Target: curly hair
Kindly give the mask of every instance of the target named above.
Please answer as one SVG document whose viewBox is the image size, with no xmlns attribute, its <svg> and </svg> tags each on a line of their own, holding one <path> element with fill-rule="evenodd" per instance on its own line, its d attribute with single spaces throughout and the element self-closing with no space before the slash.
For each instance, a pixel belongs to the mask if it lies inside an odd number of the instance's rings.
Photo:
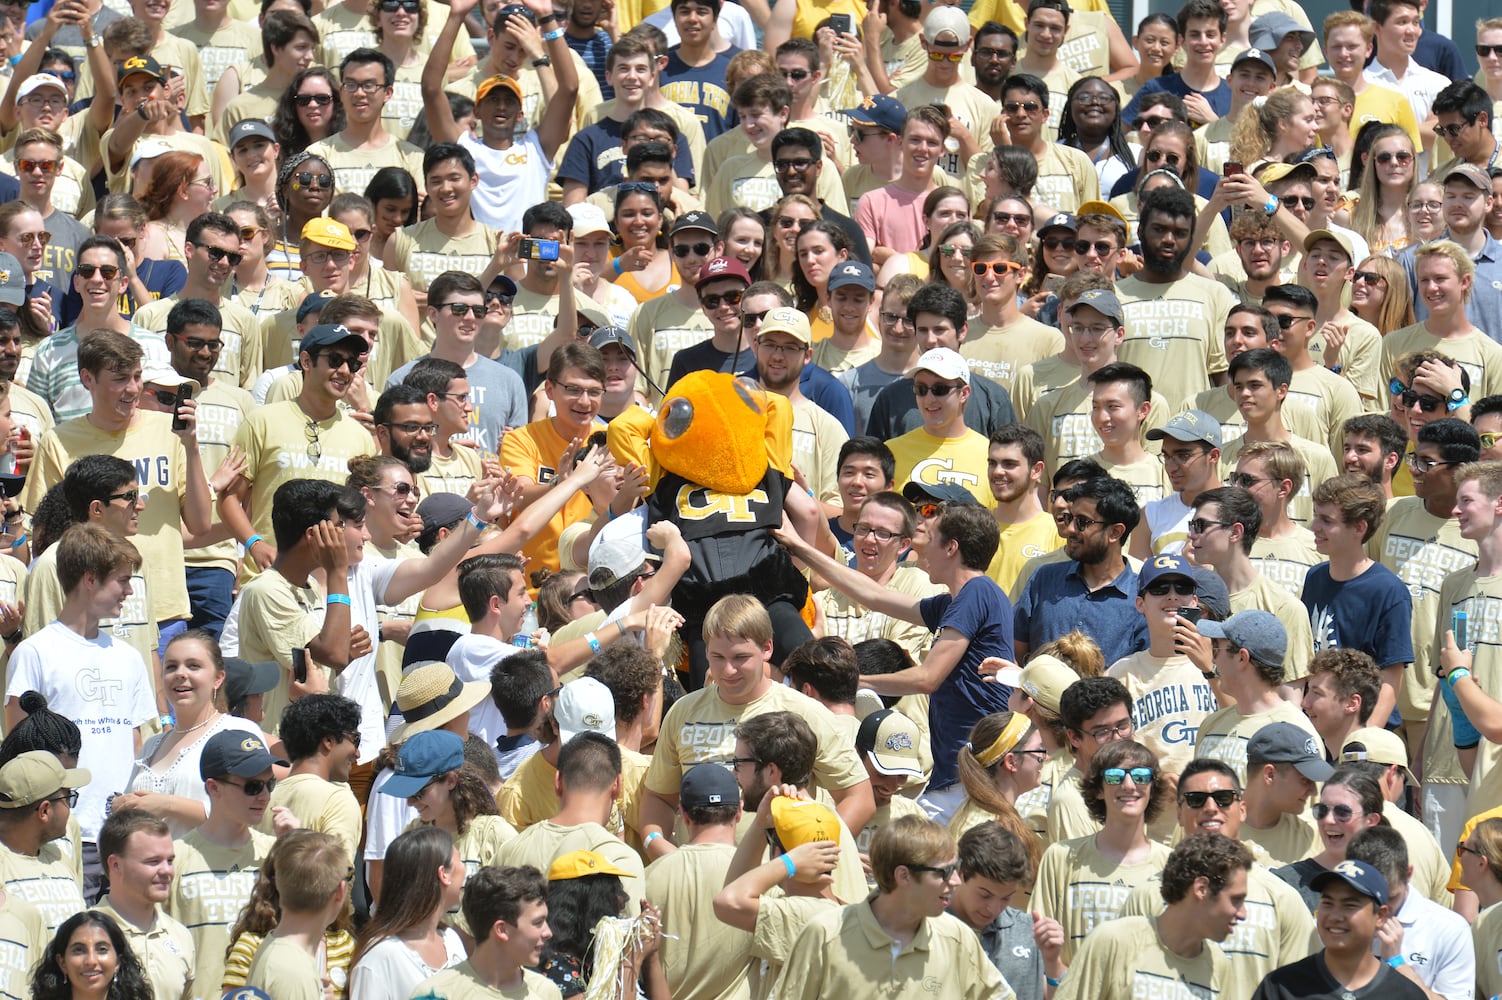
<svg viewBox="0 0 1502 1000">
<path fill-rule="evenodd" d="M 117 968 L 106 993 L 107 1000 L 152 1000 L 153 991 L 144 967 L 127 942 L 118 924 L 108 915 L 92 910 L 85 910 L 70 917 L 61 924 L 38 961 L 31 978 L 31 996 L 36 1000 L 72 1000 L 73 988 L 63 969 L 63 961 L 72 938 L 81 929 L 87 926 L 98 926 L 106 932 L 116 956 Z"/>
<path fill-rule="evenodd" d="M 1280 132 L 1280 125 L 1289 122 L 1300 109 L 1312 101 L 1308 95 L 1292 87 L 1282 87 L 1268 95 L 1264 101 L 1250 103 L 1243 109 L 1232 128 L 1230 139 L 1231 158 L 1249 165 L 1265 158 L 1273 149 Z"/>
<path fill-rule="evenodd" d="M 629 900 L 618 875 L 596 874 L 577 878 L 549 881 L 548 886 L 547 921 L 553 935 L 549 947 L 581 961 L 588 953 L 596 927 L 603 918 L 620 916 Z"/>
<path fill-rule="evenodd" d="M 76 759 L 81 752 L 82 744 L 81 730 L 71 719 L 49 709 L 46 697 L 37 691 L 29 690 L 20 695 L 19 707 L 26 714 L 11 730 L 0 744 L 0 766 L 23 753 L 40 750 L 59 756 L 70 756 Z"/>
<path fill-rule="evenodd" d="M 1091 759 L 1087 772 L 1081 783 L 1081 792 L 1090 816 L 1101 824 L 1107 819 L 1103 772 L 1109 768 L 1129 769 L 1139 767 L 1150 767 L 1153 771 L 1149 800 L 1144 818 L 1147 823 L 1153 822 L 1164 809 L 1169 807 L 1173 797 L 1166 777 L 1156 757 L 1150 749 L 1135 741 L 1123 740 L 1103 745 Z"/>
<path fill-rule="evenodd" d="M 328 68 L 320 66 L 312 66 L 297 73 L 288 87 L 279 98 L 270 124 L 280 146 L 280 152 L 284 162 L 295 154 L 302 152 L 314 141 L 297 116 L 295 100 L 302 84 L 310 78 L 321 78 L 327 82 L 332 92 L 331 116 L 329 126 L 330 136 L 347 128 L 347 116 L 342 104 L 340 83 Z"/>
<path fill-rule="evenodd" d="M 1237 871 L 1248 871 L 1254 861 L 1251 853 L 1240 842 L 1217 833 L 1197 833 L 1187 837 L 1174 847 L 1163 870 L 1160 886 L 1161 895 L 1167 905 L 1177 903 L 1186 897 L 1197 879 L 1206 877 L 1212 895 L 1217 895 L 1223 891 Z"/>
<path fill-rule="evenodd" d="M 193 182 L 200 166 L 205 162 L 203 157 L 196 153 L 180 151 L 169 151 L 153 159 L 150 183 L 138 199 L 150 220 L 162 220 L 168 215 L 173 202 L 184 187 Z"/>
</svg>

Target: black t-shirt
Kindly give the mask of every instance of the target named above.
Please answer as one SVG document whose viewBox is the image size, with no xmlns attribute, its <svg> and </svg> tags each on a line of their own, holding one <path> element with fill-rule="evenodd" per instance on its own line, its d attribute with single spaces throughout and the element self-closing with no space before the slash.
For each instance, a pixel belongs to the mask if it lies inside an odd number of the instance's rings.
<svg viewBox="0 0 1502 1000">
<path fill-rule="evenodd" d="M 1291 964 L 1280 967 L 1267 975 L 1253 995 L 1253 1000 L 1359 1000 L 1369 997 L 1385 1000 L 1425 1000 L 1426 994 L 1418 985 L 1384 964 L 1369 984 L 1357 990 L 1348 990 L 1331 975 L 1324 960 L 1324 952 L 1319 952 Z"/>
</svg>

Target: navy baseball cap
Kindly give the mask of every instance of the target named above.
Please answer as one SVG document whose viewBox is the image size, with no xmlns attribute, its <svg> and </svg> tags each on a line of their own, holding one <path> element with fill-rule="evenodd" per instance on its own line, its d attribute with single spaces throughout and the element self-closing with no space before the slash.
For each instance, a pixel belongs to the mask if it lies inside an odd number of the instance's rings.
<svg viewBox="0 0 1502 1000">
<path fill-rule="evenodd" d="M 976 506 L 981 506 L 974 495 L 962 487 L 951 484 L 929 484 L 917 482 L 909 482 L 902 490 L 903 497 L 914 504 L 930 501 Z"/>
<path fill-rule="evenodd" d="M 435 777 L 457 770 L 464 765 L 463 738 L 451 732 L 436 730 L 415 733 L 403 743 L 393 766 L 393 774 L 380 789 L 381 793 L 404 799 L 416 795 Z"/>
<path fill-rule="evenodd" d="M 685 773 L 680 786 L 680 804 L 687 808 L 705 808 L 720 805 L 739 804 L 741 796 L 735 776 L 725 766 L 715 763 L 702 763 L 692 767 Z"/>
<path fill-rule="evenodd" d="M 253 778 L 275 765 L 287 766 L 288 762 L 271 754 L 260 736 L 240 730 L 224 730 L 210 737 L 202 750 L 199 767 L 201 779 L 216 778 L 228 775 L 245 778 Z"/>
<path fill-rule="evenodd" d="M 1177 554 L 1165 553 L 1153 557 L 1144 563 L 1138 575 L 1138 591 L 1139 595 L 1145 592 L 1150 585 L 1165 577 L 1176 576 L 1197 583 L 1191 566 L 1186 559 Z"/>
<path fill-rule="evenodd" d="M 902 103 L 892 96 L 883 94 L 868 98 L 858 107 L 846 110 L 844 114 L 852 123 L 877 127 L 894 134 L 900 134 L 906 117 L 906 109 Z"/>
<path fill-rule="evenodd" d="M 870 267 L 859 261 L 846 261 L 837 266 L 828 281 L 828 291 L 832 292 L 838 288 L 853 285 L 874 293 L 875 289 L 875 276 Z"/>
<path fill-rule="evenodd" d="M 302 339 L 300 345 L 301 351 L 310 351 L 318 347 L 332 346 L 350 340 L 356 340 L 368 348 L 368 344 L 363 336 L 354 332 L 342 324 L 321 323 L 311 328 Z"/>
<path fill-rule="evenodd" d="M 1378 905 L 1386 905 L 1389 901 L 1389 889 L 1386 879 L 1372 866 L 1365 862 L 1348 859 L 1340 862 L 1334 868 L 1317 874 L 1309 880 L 1309 887 L 1316 892 L 1321 891 L 1324 886 L 1335 880 L 1343 882 L 1359 893 L 1376 901 Z"/>
</svg>

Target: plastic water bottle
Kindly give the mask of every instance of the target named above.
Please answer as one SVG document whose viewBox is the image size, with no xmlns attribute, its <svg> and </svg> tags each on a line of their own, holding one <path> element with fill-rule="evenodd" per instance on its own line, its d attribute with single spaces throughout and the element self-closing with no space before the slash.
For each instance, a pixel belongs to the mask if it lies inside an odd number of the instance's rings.
<svg viewBox="0 0 1502 1000">
<path fill-rule="evenodd" d="M 513 645 L 519 648 L 529 648 L 533 646 L 533 636 L 539 626 L 535 601 L 529 605 L 521 623 L 520 630 L 513 638 Z"/>
</svg>

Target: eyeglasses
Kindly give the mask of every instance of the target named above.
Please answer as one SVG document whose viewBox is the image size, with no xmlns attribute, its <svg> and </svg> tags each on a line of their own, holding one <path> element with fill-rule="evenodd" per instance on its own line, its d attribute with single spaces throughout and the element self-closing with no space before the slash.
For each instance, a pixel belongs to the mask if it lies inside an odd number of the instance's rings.
<svg viewBox="0 0 1502 1000">
<path fill-rule="evenodd" d="M 910 872 L 926 872 L 939 875 L 942 881 L 948 882 L 958 869 L 958 863 L 952 863 L 943 867 L 912 864 L 906 865 Z"/>
<path fill-rule="evenodd" d="M 1235 802 L 1241 800 L 1241 793 L 1232 789 L 1222 789 L 1213 791 L 1187 791 L 1181 793 L 1180 798 L 1183 803 L 1194 810 L 1204 808 L 1208 800 L 1213 800 L 1218 808 L 1227 809 Z"/>
<path fill-rule="evenodd" d="M 990 261 L 986 262 L 972 262 L 970 266 L 973 274 L 978 277 L 984 277 L 988 272 L 1000 277 L 1010 273 L 1023 271 L 1023 265 L 1012 261 Z"/>
<path fill-rule="evenodd" d="M 421 422 L 410 421 L 398 423 L 387 422 L 382 425 L 391 429 L 398 430 L 407 435 L 422 435 L 433 436 L 439 431 L 439 425 L 435 422 Z M 399 492 L 398 495 L 406 495 Z M 399 484 L 405 486 L 408 484 Z"/>
<path fill-rule="evenodd" d="M 20 103 L 27 103 L 48 110 L 65 108 L 68 103 L 67 98 L 57 96 L 30 95 Z"/>
<path fill-rule="evenodd" d="M 588 387 L 570 383 L 562 383 L 559 387 L 566 399 L 574 400 L 585 398 L 591 400 L 598 400 L 603 399 L 604 393 L 603 387 Z"/>
<path fill-rule="evenodd" d="M 349 264 L 352 257 L 351 251 L 341 250 L 318 250 L 301 256 L 301 261 L 306 262 L 316 268 L 320 268 L 331 262 L 341 268 Z"/>
<path fill-rule="evenodd" d="M 1339 804 L 1332 806 L 1322 803 L 1317 803 L 1312 806 L 1312 812 L 1316 821 L 1322 821 L 1332 814 L 1336 822 L 1347 823 L 1358 815 L 1354 808 L 1345 804 Z"/>
<path fill-rule="evenodd" d="M 1436 125 L 1434 129 L 1435 134 L 1448 141 L 1454 139 L 1460 132 L 1474 124 L 1476 119 L 1473 117 L 1462 123 L 1454 123 L 1446 125 Z"/>
<path fill-rule="evenodd" d="M 1289 330 L 1296 322 L 1309 321 L 1313 320 L 1313 316 L 1303 316 L 1294 314 L 1276 313 L 1275 316 L 1280 330 L 1285 331 Z"/>
<path fill-rule="evenodd" d="M 802 354 L 807 350 L 806 344 L 791 344 L 775 342 L 759 337 L 756 342 L 757 348 L 765 351 L 772 355 L 787 356 Z"/>
<path fill-rule="evenodd" d="M 1245 250 L 1256 250 L 1271 251 L 1277 248 L 1280 242 L 1279 238 L 1252 238 L 1248 237 L 1237 241 L 1238 247 Z"/>
<path fill-rule="evenodd" d="M 1208 455 L 1211 450 L 1207 447 L 1202 449 L 1193 451 L 1165 452 L 1160 453 L 1159 460 L 1164 466 L 1173 465 L 1182 466 L 1187 465 L 1197 459 Z"/>
<path fill-rule="evenodd" d="M 992 222 L 999 225 L 1011 224 L 1020 227 L 1029 225 L 1032 221 L 1032 216 L 1026 213 L 1009 213 L 997 211 L 992 213 L 991 218 Z"/>
<path fill-rule="evenodd" d="M 1360 283 L 1374 285 L 1385 283 L 1385 278 L 1381 275 L 1375 272 L 1358 270 L 1353 273 L 1353 283 Z"/>
<path fill-rule="evenodd" d="M 915 397 L 922 398 L 931 395 L 937 398 L 943 398 L 960 389 L 965 387 L 965 383 L 952 383 L 942 382 L 929 385 L 915 382 L 913 388 Z"/>
<path fill-rule="evenodd" d="M 1151 784 L 1156 773 L 1152 767 L 1135 767 L 1128 769 L 1114 768 L 1103 768 L 1102 775 L 1103 783 L 1107 785 L 1122 785 L 1129 776 L 1135 785 Z"/>
<path fill-rule="evenodd" d="M 1074 95 L 1073 102 L 1078 105 L 1114 106 L 1116 102 L 1115 93 L 1087 93 L 1081 92 Z"/>
<path fill-rule="evenodd" d="M 1036 101 L 1012 101 L 1003 103 L 1003 108 L 1006 113 L 1010 115 L 1015 115 L 1019 110 L 1030 116 L 1039 112 L 1043 106 Z"/>
<path fill-rule="evenodd" d="M 16 164 L 18 171 L 22 173 L 39 172 L 48 175 L 57 173 L 60 167 L 60 160 L 45 160 L 17 159 Z"/>
<path fill-rule="evenodd" d="M 1062 526 L 1072 525 L 1076 532 L 1084 532 L 1093 526 L 1106 524 L 1103 520 L 1094 519 L 1078 514 L 1063 514 L 1056 518 L 1056 523 Z"/>
<path fill-rule="evenodd" d="M 488 311 L 487 306 L 480 304 L 472 304 L 457 302 L 447 302 L 434 308 L 440 310 L 447 310 L 452 317 L 461 318 L 470 315 L 477 319 L 483 318 Z"/>
<path fill-rule="evenodd" d="M 301 188 L 326 189 L 333 189 L 335 180 L 332 174 L 303 171 L 294 175 L 294 180 Z"/>
<path fill-rule="evenodd" d="M 296 94 L 293 99 L 295 104 L 299 107 L 317 106 L 322 107 L 330 105 L 333 101 L 333 95 L 329 93 L 316 93 L 314 94 Z"/>
<path fill-rule="evenodd" d="M 1249 490 L 1255 485 L 1273 481 L 1269 478 L 1257 478 L 1245 473 L 1234 473 L 1227 477 L 1228 484 L 1244 489 Z"/>
<path fill-rule="evenodd" d="M 106 503 L 111 503 L 117 500 L 123 500 L 129 505 L 133 505 L 138 502 L 140 495 L 139 488 L 111 495 L 106 497 Z"/>
<path fill-rule="evenodd" d="M 215 193 L 217 189 L 216 183 L 212 177 L 198 177 L 189 182 L 189 186 L 196 185 L 201 185 L 211 194 Z"/>
<path fill-rule="evenodd" d="M 928 53 L 928 59 L 932 62 L 938 62 L 947 61 L 953 63 L 958 63 L 963 60 L 964 52 L 949 53 L 931 50 Z"/>
<path fill-rule="evenodd" d="M 1456 844 L 1456 852 L 1457 858 L 1464 854 L 1472 854 L 1480 858 L 1484 858 L 1485 854 L 1481 851 L 1471 847 L 1462 842 Z M 1498 50 L 1502 50 L 1502 46 L 1497 46 Z"/>
<path fill-rule="evenodd" d="M 708 293 L 700 296 L 701 306 L 708 311 L 713 311 L 724 305 L 734 308 L 738 308 L 743 300 L 744 294 L 743 289 L 724 293 Z"/>
<path fill-rule="evenodd" d="M 811 224 L 812 220 L 799 219 L 785 216 L 778 216 L 776 223 L 779 229 L 789 230 L 802 227 L 807 224 Z"/>
<path fill-rule="evenodd" d="M 1474 47 L 1478 58 L 1484 58 L 1492 56 L 1502 56 L 1502 45 L 1484 45 L 1479 43 Z"/>
<path fill-rule="evenodd" d="M 468 403 L 471 397 L 471 392 L 456 393 L 450 392 L 433 393 L 441 398 L 454 399 L 462 404 Z"/>
<path fill-rule="evenodd" d="M 927 501 L 915 505 L 915 511 L 922 519 L 931 519 L 938 516 L 943 510 L 943 502 Z"/>
<path fill-rule="evenodd" d="M 305 424 L 306 454 L 310 461 L 317 462 L 322 458 L 321 445 L 319 437 L 319 428 L 316 421 L 310 420 Z"/>
<path fill-rule="evenodd" d="M 400 482 L 385 486 L 374 486 L 370 488 L 382 491 L 390 491 L 395 497 L 407 497 L 417 492 L 417 488 L 413 484 L 405 482 Z M 396 425 L 405 428 L 409 426 L 418 426 L 423 429 L 431 428 L 428 433 L 436 433 L 437 425 L 433 424 L 411 425 Z M 417 431 L 407 431 L 407 433 L 417 433 Z"/>
<path fill-rule="evenodd" d="M 901 533 L 875 527 L 858 521 L 853 527 L 851 533 L 853 537 L 860 538 L 869 535 L 875 537 L 878 541 L 886 542 L 896 538 L 904 537 Z"/>
<path fill-rule="evenodd" d="M 757 312 L 744 312 L 740 315 L 744 326 L 756 326 L 761 324 L 770 309 Z"/>
<path fill-rule="evenodd" d="M 380 9 L 383 13 L 394 13 L 400 10 L 410 14 L 418 14 L 420 7 L 419 0 L 381 0 Z"/>
<path fill-rule="evenodd" d="M 1393 378 L 1389 384 L 1389 390 L 1391 395 L 1396 398 L 1400 398 L 1404 409 L 1410 408 L 1417 403 L 1422 412 L 1435 412 L 1443 401 L 1438 397 L 1416 392 L 1409 386 L 1404 385 L 1399 379 Z"/>
<path fill-rule="evenodd" d="M 1015 57 L 1015 50 L 994 48 L 995 47 L 978 47 L 973 50 L 976 59 L 982 61 L 999 60 L 1003 60 Z"/>
<path fill-rule="evenodd" d="M 35 245 L 39 245 L 45 248 L 50 242 L 51 238 L 51 234 L 45 231 L 40 232 L 22 233 L 18 234 L 15 238 L 22 246 L 30 248 Z"/>
<path fill-rule="evenodd" d="M 262 794 L 274 791 L 278 782 L 276 778 L 247 780 L 243 784 L 220 778 L 217 782 L 239 788 L 248 797 L 256 797 Z"/>
<path fill-rule="evenodd" d="M 1387 165 L 1396 161 L 1400 165 L 1409 163 L 1414 159 L 1414 155 L 1410 152 L 1406 150 L 1400 150 L 1398 151 L 1386 151 L 1376 154 L 1375 159 L 1378 164 Z"/>
<path fill-rule="evenodd" d="M 1114 252 L 1116 248 L 1108 241 L 1096 241 L 1076 240 L 1073 246 L 1076 254 L 1082 256 L 1086 255 L 1093 249 L 1097 256 L 1104 258 Z"/>
<path fill-rule="evenodd" d="M 1434 201 L 1411 201 L 1408 205 L 1409 211 L 1418 212 L 1436 213 L 1441 211 L 1443 207 L 1442 202 Z"/>
<path fill-rule="evenodd" d="M 361 734 L 357 732 L 348 732 L 341 734 L 341 739 L 350 742 L 356 748 L 360 747 L 362 740 Z"/>
<path fill-rule="evenodd" d="M 1128 719 L 1114 726 L 1105 726 L 1099 727 L 1086 733 L 1093 741 L 1100 743 L 1117 738 L 1130 738 L 1133 734 L 1135 728 L 1133 720 Z"/>
<path fill-rule="evenodd" d="M 938 247 L 941 256 L 948 258 L 958 257 L 963 258 L 968 257 L 973 251 L 972 247 L 959 245 L 950 243 L 952 244 L 943 244 Z"/>
<path fill-rule="evenodd" d="M 68 789 L 55 796 L 42 800 L 49 803 L 64 802 L 71 808 L 76 806 L 79 796 L 79 790 L 75 789 Z"/>
<path fill-rule="evenodd" d="M 743 764 L 750 764 L 757 767 L 761 766 L 763 762 L 759 759 L 754 757 L 733 757 L 728 760 L 732 767 L 737 767 Z"/>
<path fill-rule="evenodd" d="M 894 327 L 906 324 L 909 322 L 905 314 L 882 311 L 879 314 L 879 319 L 882 323 L 890 325 Z"/>
<path fill-rule="evenodd" d="M 677 244 L 672 247 L 673 254 L 680 259 L 686 258 L 691 255 L 703 257 L 708 255 L 712 248 L 712 243 L 694 243 L 692 244 Z"/>
<path fill-rule="evenodd" d="M 185 337 L 180 334 L 172 334 L 190 351 L 196 353 L 207 349 L 214 353 L 221 350 L 223 346 L 223 340 L 210 340 L 193 337 Z"/>
<path fill-rule="evenodd" d="M 86 280 L 92 279 L 97 272 L 107 281 L 112 281 L 120 274 L 119 266 L 112 265 L 78 264 L 75 268 L 76 275 Z"/>
<path fill-rule="evenodd" d="M 372 95 L 386 88 L 386 84 L 382 81 L 363 81 L 343 80 L 340 87 L 347 93 L 361 93 L 367 95 Z"/>
<path fill-rule="evenodd" d="M 1316 200 L 1312 197 L 1305 197 L 1289 195 L 1278 198 L 1280 204 L 1291 211 L 1296 208 L 1301 207 L 1306 211 L 1312 211 L 1316 204 Z"/>
<path fill-rule="evenodd" d="M 1196 593 L 1197 585 L 1194 580 L 1184 579 L 1155 582 L 1145 588 L 1144 593 L 1156 597 L 1167 596 L 1171 591 L 1178 596 L 1192 596 Z"/>
<path fill-rule="evenodd" d="M 1147 163 L 1154 164 L 1165 163 L 1172 168 L 1178 168 L 1184 158 L 1179 154 L 1155 149 L 1146 153 L 1145 158 Z"/>
<path fill-rule="evenodd" d="M 1191 534 L 1201 535 L 1216 527 L 1231 527 L 1235 522 L 1226 522 L 1214 521 L 1203 518 L 1195 518 L 1187 522 L 1187 528 Z"/>
<path fill-rule="evenodd" d="M 1096 326 L 1088 326 L 1077 324 L 1070 324 L 1067 328 L 1068 333 L 1073 336 L 1095 340 L 1101 339 L 1115 332 L 1116 328 L 1108 325 Z"/>
<path fill-rule="evenodd" d="M 780 71 L 784 78 L 793 82 L 801 82 L 810 76 L 810 71 L 805 69 L 786 69 Z"/>
<path fill-rule="evenodd" d="M 817 161 L 809 157 L 799 157 L 774 160 L 773 166 L 776 173 L 801 172 L 813 166 Z"/>
<path fill-rule="evenodd" d="M 1453 461 L 1441 461 L 1422 459 L 1415 454 L 1410 453 L 1405 456 L 1405 460 L 1410 469 L 1417 472 L 1426 473 L 1437 467 L 1447 467 L 1459 465 L 1464 463 Z"/>
<path fill-rule="evenodd" d="M 1016 749 L 1008 752 L 1008 754 L 1033 756 L 1036 762 L 1041 763 L 1048 758 L 1048 751 L 1040 747 L 1035 749 Z"/>
<path fill-rule="evenodd" d="M 330 370 L 336 370 L 347 365 L 351 374 L 359 373 L 365 362 L 357 355 L 343 355 L 336 352 L 327 352 L 319 355 Z"/>
<path fill-rule="evenodd" d="M 1151 131 L 1162 127 L 1165 123 L 1175 120 L 1172 116 L 1155 116 L 1151 117 L 1140 117 L 1134 121 L 1133 126 L 1137 131 Z"/>
<path fill-rule="evenodd" d="M 213 263 L 221 263 L 227 259 L 232 267 L 237 267 L 243 262 L 243 255 L 238 252 L 212 246 L 203 246 L 204 250 Z"/>
</svg>

